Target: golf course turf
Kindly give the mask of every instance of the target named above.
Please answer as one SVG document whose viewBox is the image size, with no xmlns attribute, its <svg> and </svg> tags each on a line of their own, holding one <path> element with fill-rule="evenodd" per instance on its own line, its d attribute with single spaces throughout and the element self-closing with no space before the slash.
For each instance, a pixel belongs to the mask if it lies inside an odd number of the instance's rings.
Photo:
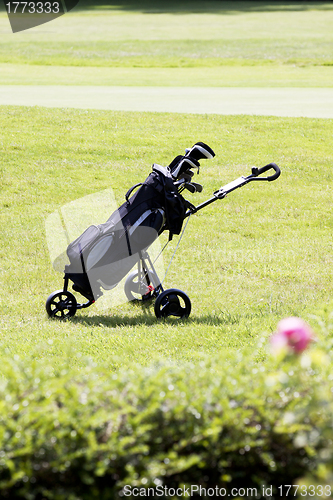
<svg viewBox="0 0 333 500">
<path fill-rule="evenodd" d="M 0 10 L 0 238 L 1 328 L 0 497 L 15 499 L 83 500 L 119 498 L 126 483 L 142 488 L 164 485 L 178 487 L 197 482 L 208 487 L 274 487 L 275 500 L 282 484 L 307 485 L 322 498 L 320 484 L 328 499 L 332 479 L 332 360 L 333 260 L 332 171 L 333 11 L 332 2 L 187 2 L 92 2 L 84 0 L 70 13 L 37 28 L 12 34 L 6 13 Z M 213 160 L 202 160 L 199 175 L 193 179 L 204 186 L 203 192 L 186 196 L 195 205 L 209 198 L 216 189 L 273 161 L 281 167 L 281 177 L 272 183 L 251 183 L 191 216 L 163 286 L 186 291 L 193 305 L 189 319 L 156 320 L 153 304 L 116 303 L 105 306 L 100 300 L 68 321 L 49 320 L 44 305 L 48 294 L 63 287 L 63 275 L 52 268 L 48 234 L 63 241 L 64 235 L 49 217 L 92 196 L 99 201 L 109 189 L 120 206 L 129 187 L 146 179 L 154 162 L 164 166 L 199 140 L 205 142 L 217 153 Z M 299 355 L 290 347 L 273 351 L 269 340 L 281 319 L 296 316 L 308 322 L 314 333 L 309 348 Z M 108 215 L 104 205 L 91 210 L 85 225 L 104 223 Z M 175 236 L 163 252 L 163 265 L 166 270 L 179 240 Z M 160 235 L 160 244 L 165 245 L 168 235 Z"/>
</svg>

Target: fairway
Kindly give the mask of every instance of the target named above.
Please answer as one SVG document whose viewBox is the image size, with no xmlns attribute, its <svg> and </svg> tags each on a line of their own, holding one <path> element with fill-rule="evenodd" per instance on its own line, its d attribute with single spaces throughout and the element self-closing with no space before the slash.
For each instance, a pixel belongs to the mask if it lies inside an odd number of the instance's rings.
<svg viewBox="0 0 333 500">
<path fill-rule="evenodd" d="M 333 87 L 332 42 L 333 6 L 327 2 L 306 3 L 274 2 L 266 6 L 259 2 L 222 2 L 206 1 L 203 8 L 202 2 L 179 2 L 171 1 L 166 4 L 146 1 L 139 6 L 135 4 L 96 5 L 80 0 L 80 8 L 52 22 L 25 32 L 12 34 L 5 13 L 0 13 L 0 84 L 69 85 L 181 86 L 216 87 Z"/>
<path fill-rule="evenodd" d="M 332 118 L 333 59 L 331 49 L 333 38 L 331 27 L 333 22 L 333 9 L 330 3 L 276 3 L 265 6 L 259 2 L 205 2 L 204 9 L 200 3 L 183 3 L 171 2 L 166 5 L 144 2 L 138 9 L 136 5 L 94 5 L 82 0 L 79 8 L 51 23 L 23 32 L 11 34 L 5 13 L 0 13 L 0 103 L 10 105 L 29 105 L 134 111 L 233 114 L 246 114 Z"/>
<path fill-rule="evenodd" d="M 318 86 L 322 88 L 333 88 L 333 71 L 332 66 L 319 66 L 288 64 L 259 64 L 249 65 L 239 64 L 235 62 L 216 67 L 139 67 L 75 66 L 59 66 L 55 65 L 0 63 L 0 85 L 47 85 L 86 86 L 126 86 L 193 87 L 222 87 L 287 88 L 314 88 Z"/>
<path fill-rule="evenodd" d="M 236 115 L 240 114 L 297 117 L 324 118 L 333 118 L 333 89 L 324 88 L 253 88 L 189 87 L 139 87 L 111 86 L 107 87 L 97 86 L 32 86 L 0 86 L 0 105 L 14 105 L 79 108 L 84 109 L 95 109 L 124 111 L 171 112 L 179 113 Z"/>
</svg>

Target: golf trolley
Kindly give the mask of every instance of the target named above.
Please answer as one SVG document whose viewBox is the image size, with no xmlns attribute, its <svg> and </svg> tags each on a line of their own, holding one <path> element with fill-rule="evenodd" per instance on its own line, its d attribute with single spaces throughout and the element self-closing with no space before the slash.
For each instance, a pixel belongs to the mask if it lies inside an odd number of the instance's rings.
<svg viewBox="0 0 333 500">
<path fill-rule="evenodd" d="M 46 301 L 46 311 L 50 318 L 66 319 L 74 316 L 77 310 L 89 307 L 103 294 L 102 290 L 112 289 L 127 275 L 124 286 L 124 291 L 128 300 L 144 303 L 155 299 L 154 311 L 157 318 L 172 316 L 183 318 L 189 317 L 191 310 L 191 302 L 187 294 L 178 289 L 164 289 L 154 266 L 147 249 L 160 234 L 169 230 L 169 242 L 173 234 L 181 234 L 176 250 L 186 227 L 182 230 L 183 222 L 191 215 L 211 204 L 226 197 L 231 192 L 253 181 L 275 181 L 280 175 L 280 168 L 273 162 L 261 168 L 253 167 L 250 175 L 240 177 L 216 190 L 211 198 L 196 206 L 184 199 L 181 193 L 186 189 L 192 193 L 202 192 L 202 186 L 192 181 L 194 167 L 199 171 L 199 160 L 213 158 L 215 155 L 212 149 L 204 143 L 198 142 L 182 156 L 177 156 L 167 168 L 154 163 L 152 172 L 145 181 L 132 187 L 125 195 L 126 202 L 114 212 L 106 223 L 90 227 L 78 238 L 67 247 L 67 255 L 71 264 L 65 266 L 64 285 L 63 289 L 52 293 Z M 86 301 L 79 304 L 74 294 L 67 289 L 71 280 L 74 291 L 85 297 Z M 275 172 L 269 176 L 262 176 L 270 170 Z M 136 271 L 130 271 L 136 266 Z"/>
</svg>

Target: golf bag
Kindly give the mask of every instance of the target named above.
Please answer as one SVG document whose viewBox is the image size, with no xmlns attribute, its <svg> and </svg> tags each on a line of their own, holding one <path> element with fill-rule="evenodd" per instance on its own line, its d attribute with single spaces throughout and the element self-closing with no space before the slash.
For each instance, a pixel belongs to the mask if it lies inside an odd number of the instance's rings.
<svg viewBox="0 0 333 500">
<path fill-rule="evenodd" d="M 213 157 L 214 153 L 205 143 L 197 143 L 192 149 L 187 151 L 185 156 L 177 156 L 167 168 L 157 164 L 153 165 L 151 173 L 144 182 L 133 186 L 125 195 L 126 201 L 110 217 L 104 224 L 93 225 L 86 229 L 83 234 L 70 244 L 67 249 L 67 254 L 70 264 L 65 267 L 65 277 L 73 282 L 73 289 L 91 301 L 95 300 L 102 295 L 102 289 L 108 290 L 116 286 L 141 258 L 141 252 L 146 250 L 164 229 L 169 231 L 169 239 L 175 234 L 180 234 L 186 210 L 191 206 L 178 191 L 177 179 L 186 177 L 190 180 L 193 174 L 189 168 L 199 167 L 198 159 Z M 195 187 L 200 185 L 191 184 Z"/>
</svg>

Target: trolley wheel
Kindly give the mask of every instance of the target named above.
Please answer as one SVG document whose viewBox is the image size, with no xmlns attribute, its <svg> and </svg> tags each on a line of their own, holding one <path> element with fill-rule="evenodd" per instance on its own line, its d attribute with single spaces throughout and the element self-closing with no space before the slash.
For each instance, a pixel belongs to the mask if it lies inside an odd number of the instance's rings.
<svg viewBox="0 0 333 500">
<path fill-rule="evenodd" d="M 152 298 L 154 289 L 154 282 L 157 283 L 159 282 L 158 278 L 154 272 L 149 272 L 150 285 L 148 285 L 146 278 L 139 280 L 139 275 L 138 271 L 133 271 L 135 272 L 130 273 L 125 281 L 124 290 L 126 296 L 129 301 L 144 302 Z"/>
<path fill-rule="evenodd" d="M 168 289 L 161 293 L 157 298 L 155 304 L 155 314 L 157 318 L 172 316 L 175 316 L 179 318 L 186 318 L 190 315 L 191 309 L 191 302 L 189 298 L 183 291 L 176 289 Z"/>
<path fill-rule="evenodd" d="M 46 309 L 47 313 L 50 318 L 66 319 L 75 315 L 77 308 L 77 302 L 75 296 L 71 292 L 67 291 L 59 290 L 51 293 L 47 299 L 46 304 Z"/>
</svg>

